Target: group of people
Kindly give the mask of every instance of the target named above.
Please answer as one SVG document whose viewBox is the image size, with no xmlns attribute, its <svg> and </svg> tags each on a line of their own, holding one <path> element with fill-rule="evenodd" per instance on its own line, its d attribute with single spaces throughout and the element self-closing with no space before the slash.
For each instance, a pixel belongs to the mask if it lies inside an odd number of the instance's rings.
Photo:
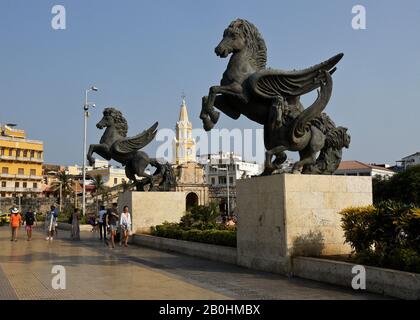
<svg viewBox="0 0 420 320">
<path fill-rule="evenodd" d="M 18 242 L 18 233 L 21 226 L 25 224 L 25 229 L 27 236 L 27 241 L 32 241 L 32 235 L 34 224 L 36 227 L 37 221 L 37 217 L 36 212 L 33 211 L 31 207 L 24 213 L 23 218 L 20 211 L 17 207 L 13 207 L 10 211 L 11 213 L 10 217 L 11 235 L 11 241 Z M 51 211 L 48 211 L 47 216 L 46 214 L 45 224 L 47 236 L 47 240 L 53 240 L 54 233 L 57 233 L 56 229 L 58 213 L 55 206 L 51 206 Z"/>
<path fill-rule="evenodd" d="M 119 235 L 119 245 L 127 247 L 128 245 L 128 239 L 132 229 L 131 216 L 128 209 L 128 206 L 124 206 L 123 211 L 120 215 L 118 212 L 118 207 L 116 203 L 114 203 L 111 208 L 106 209 L 105 206 L 101 206 L 96 219 L 96 217 L 92 217 L 89 219 L 92 226 L 96 231 L 96 220 L 99 231 L 99 239 L 104 241 L 106 245 L 112 248 L 115 248 L 115 243 L 118 233 Z M 75 240 L 80 240 L 80 230 L 79 223 L 80 217 L 78 209 L 75 209 L 72 220 L 72 230 L 71 237 Z M 110 242 L 108 241 L 107 234 L 109 235 Z"/>
<path fill-rule="evenodd" d="M 117 205 L 115 202 L 111 208 L 106 209 L 105 206 L 101 206 L 98 215 L 98 223 L 100 240 L 104 240 L 107 246 L 114 248 L 117 235 L 119 235 L 119 245 L 128 247 L 128 239 L 131 233 L 132 229 L 131 215 L 128 209 L 128 206 L 124 206 L 123 212 L 119 215 Z M 24 223 L 27 236 L 27 240 L 31 242 L 32 236 L 33 226 L 37 224 L 36 214 L 30 207 L 22 217 L 18 208 L 15 207 L 11 209 L 10 223 L 12 236 L 10 240 L 16 242 L 18 239 L 18 231 Z M 51 210 L 48 211 L 45 217 L 45 224 L 46 240 L 51 242 L 58 233 L 57 229 L 58 225 L 58 211 L 55 206 L 51 206 Z M 75 208 L 69 222 L 71 222 L 71 240 L 80 240 L 80 214 L 79 209 Z M 108 242 L 107 233 L 109 236 L 110 242 Z"/>
</svg>

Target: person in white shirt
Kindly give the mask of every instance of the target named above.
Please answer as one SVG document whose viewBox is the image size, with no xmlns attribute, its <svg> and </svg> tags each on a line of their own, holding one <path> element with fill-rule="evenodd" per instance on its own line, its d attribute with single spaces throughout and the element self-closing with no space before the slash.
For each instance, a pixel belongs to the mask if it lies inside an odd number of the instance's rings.
<svg viewBox="0 0 420 320">
<path fill-rule="evenodd" d="M 121 242 L 124 241 L 124 246 L 127 247 L 128 245 L 128 239 L 131 229 L 131 216 L 128 210 L 128 206 L 124 206 L 123 211 L 120 218 L 121 237 Z"/>
</svg>

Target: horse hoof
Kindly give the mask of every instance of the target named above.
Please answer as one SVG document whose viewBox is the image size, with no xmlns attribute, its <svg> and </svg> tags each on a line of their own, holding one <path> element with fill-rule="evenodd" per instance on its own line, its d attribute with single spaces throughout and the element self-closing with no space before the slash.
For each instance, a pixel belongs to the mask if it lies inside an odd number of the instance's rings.
<svg viewBox="0 0 420 320">
<path fill-rule="evenodd" d="M 212 111 L 209 115 L 211 120 L 214 123 L 212 124 L 216 124 L 217 123 L 220 116 L 220 113 L 216 111 Z"/>
<path fill-rule="evenodd" d="M 207 118 L 203 120 L 203 127 L 205 131 L 209 131 L 214 127 L 214 123 L 208 118 Z"/>
</svg>

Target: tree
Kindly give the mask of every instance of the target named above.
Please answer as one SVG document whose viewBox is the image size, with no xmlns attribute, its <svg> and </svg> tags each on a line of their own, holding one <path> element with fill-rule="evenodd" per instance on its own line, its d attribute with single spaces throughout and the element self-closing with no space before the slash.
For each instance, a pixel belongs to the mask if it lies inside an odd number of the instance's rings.
<svg viewBox="0 0 420 320">
<path fill-rule="evenodd" d="M 95 188 L 95 191 L 94 191 L 96 199 L 97 209 L 98 207 L 98 201 L 99 195 L 102 195 L 106 189 L 105 183 L 103 179 L 103 176 L 99 174 L 93 177 L 93 184 Z"/>
<path fill-rule="evenodd" d="M 406 170 L 395 175 L 388 179 L 374 178 L 373 181 L 373 196 L 375 204 L 384 201 L 391 200 L 407 204 L 413 204 L 420 207 L 420 165 L 408 167 Z"/>
<path fill-rule="evenodd" d="M 61 187 L 61 192 L 62 196 L 64 199 L 69 196 L 73 192 L 73 188 L 72 184 L 73 184 L 71 176 L 64 171 L 61 171 L 57 173 L 57 180 L 59 181 L 56 181 L 51 184 L 51 188 L 55 194 L 59 194 Z"/>
</svg>

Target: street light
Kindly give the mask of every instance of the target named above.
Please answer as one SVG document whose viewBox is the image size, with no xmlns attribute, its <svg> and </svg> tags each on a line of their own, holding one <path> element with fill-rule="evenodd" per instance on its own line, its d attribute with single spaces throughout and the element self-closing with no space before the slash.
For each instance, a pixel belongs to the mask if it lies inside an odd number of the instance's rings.
<svg viewBox="0 0 420 320">
<path fill-rule="evenodd" d="M 85 90 L 84 116 L 84 134 L 83 155 L 83 187 L 82 208 L 82 215 L 85 215 L 86 211 L 86 156 L 87 150 L 86 152 L 87 138 L 87 119 L 89 115 L 89 111 L 88 113 L 90 107 L 95 107 L 95 104 L 92 104 L 88 102 L 88 93 L 92 91 L 98 92 L 98 88 L 92 85 L 89 89 Z"/>
</svg>

